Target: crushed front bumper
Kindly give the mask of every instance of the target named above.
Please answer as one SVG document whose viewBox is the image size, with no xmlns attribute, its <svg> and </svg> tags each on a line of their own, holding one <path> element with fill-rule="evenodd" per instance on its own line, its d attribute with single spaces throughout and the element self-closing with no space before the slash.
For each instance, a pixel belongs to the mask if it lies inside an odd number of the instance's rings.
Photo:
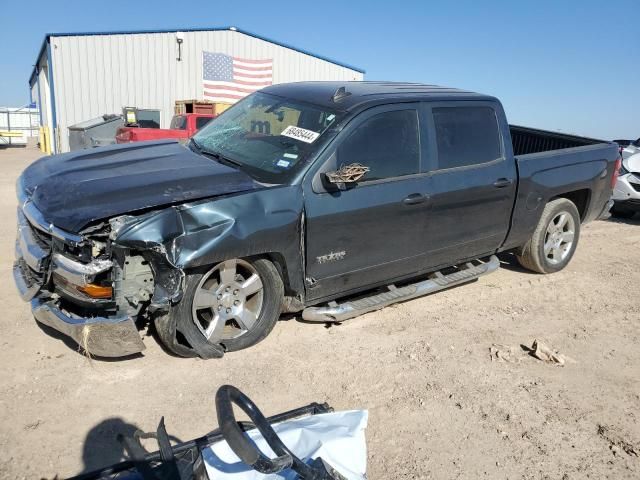
<svg viewBox="0 0 640 480">
<path fill-rule="evenodd" d="M 117 357 L 130 355 L 143 351 L 145 347 L 132 318 L 126 316 L 104 317 L 75 317 L 65 312 L 53 301 L 46 301 L 36 298 L 31 301 L 32 312 L 36 320 L 72 338 L 75 342 L 92 355 L 103 357 Z"/>
<path fill-rule="evenodd" d="M 145 347 L 133 319 L 127 316 L 100 317 L 79 317 L 63 310 L 56 300 L 37 297 L 33 297 L 40 287 L 33 280 L 25 270 L 26 266 L 23 261 L 18 260 L 14 265 L 14 279 L 22 298 L 30 302 L 33 314 L 36 320 L 71 338 L 86 351 L 93 355 L 103 357 L 118 357 L 130 355 L 143 351 Z"/>
<path fill-rule="evenodd" d="M 95 263 L 81 264 L 51 252 L 51 246 L 37 238 L 37 234 L 25 217 L 19 212 L 18 238 L 16 244 L 16 259 L 13 269 L 14 281 L 23 300 L 30 302 L 33 314 L 36 320 L 71 338 L 89 354 L 104 357 L 117 357 L 130 355 L 143 351 L 145 346 L 138 332 L 134 319 L 127 315 L 104 316 L 99 314 L 88 316 L 77 315 L 63 308 L 59 300 L 47 288 L 43 288 L 49 281 L 51 271 L 64 278 L 80 284 L 91 276 L 107 266 Z"/>
</svg>

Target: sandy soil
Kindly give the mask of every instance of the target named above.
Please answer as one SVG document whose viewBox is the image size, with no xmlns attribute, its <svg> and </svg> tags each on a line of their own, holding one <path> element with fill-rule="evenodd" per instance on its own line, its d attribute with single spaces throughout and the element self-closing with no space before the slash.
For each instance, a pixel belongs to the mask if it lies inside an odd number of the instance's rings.
<svg viewBox="0 0 640 480">
<path fill-rule="evenodd" d="M 501 270 L 475 283 L 384 309 L 332 328 L 289 321 L 279 323 L 271 335 L 258 346 L 211 361 L 175 358 L 166 354 L 152 337 L 145 337 L 145 355 L 122 361 L 89 361 L 71 346 L 39 329 L 14 289 L 11 274 L 15 233 L 15 178 L 38 154 L 34 149 L 0 150 L 0 304 L 3 314 L 0 320 L 0 478 L 32 478 L 70 475 L 115 461 L 123 455 L 115 434 L 154 429 L 163 414 L 170 432 L 184 440 L 200 435 L 216 427 L 212 395 L 221 384 L 230 383 L 245 391 L 268 415 L 314 401 L 326 401 L 338 409 L 367 408 L 371 416 L 367 432 L 370 478 L 496 478 L 525 479 L 640 478 L 640 297 L 640 221 L 597 221 L 584 228 L 577 253 L 567 270 L 550 276 L 533 275 L 507 262 Z M 530 345 L 537 338 L 577 361 L 561 367 L 546 364 L 527 355 L 519 345 Z M 517 363 L 491 361 L 489 350 L 493 343 L 514 346 Z"/>
</svg>

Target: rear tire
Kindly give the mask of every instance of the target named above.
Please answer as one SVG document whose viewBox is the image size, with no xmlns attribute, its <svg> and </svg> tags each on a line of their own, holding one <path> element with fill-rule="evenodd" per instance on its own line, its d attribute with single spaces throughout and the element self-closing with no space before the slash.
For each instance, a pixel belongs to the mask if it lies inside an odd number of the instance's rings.
<svg viewBox="0 0 640 480">
<path fill-rule="evenodd" d="M 181 356 L 198 356 L 202 358 L 210 358 L 221 357 L 224 352 L 244 349 L 256 344 L 265 338 L 274 327 L 281 313 L 284 294 L 284 286 L 278 271 L 272 263 L 265 259 L 246 260 L 242 259 L 231 259 L 215 265 L 205 273 L 192 273 L 187 275 L 185 281 L 185 293 L 180 302 L 161 318 L 156 319 L 156 327 L 165 346 L 172 352 Z"/>
<path fill-rule="evenodd" d="M 521 266 L 532 271 L 545 274 L 552 273 L 562 270 L 570 261 L 576 249 L 580 233 L 580 216 L 575 204 L 569 200 L 563 198 L 559 198 L 548 203 L 545 207 L 538 224 L 528 242 L 515 254 Z"/>
</svg>

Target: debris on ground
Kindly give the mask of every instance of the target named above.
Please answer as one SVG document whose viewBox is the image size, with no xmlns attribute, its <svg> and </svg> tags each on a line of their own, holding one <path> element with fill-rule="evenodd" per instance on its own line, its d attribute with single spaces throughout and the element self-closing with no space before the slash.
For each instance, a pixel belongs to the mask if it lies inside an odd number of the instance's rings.
<svg viewBox="0 0 640 480">
<path fill-rule="evenodd" d="M 26 424 L 24 427 L 25 430 L 34 430 L 38 428 L 41 424 L 42 422 L 39 418 L 37 421 Z"/>
<path fill-rule="evenodd" d="M 567 362 L 574 363 L 576 361 L 565 355 L 561 354 L 545 344 L 535 339 L 531 347 L 530 352 L 532 356 L 542 361 L 555 364 L 559 366 L 564 366 Z"/>
<path fill-rule="evenodd" d="M 490 348 L 490 357 L 492 361 L 497 361 L 511 363 L 520 363 L 522 356 L 522 349 L 533 357 L 544 362 L 554 364 L 559 366 L 563 366 L 567 363 L 575 363 L 577 362 L 567 355 L 562 354 L 536 339 L 530 347 L 521 344 L 519 349 L 510 345 L 494 343 Z"/>
<path fill-rule="evenodd" d="M 490 348 L 490 355 L 492 361 L 499 361 L 511 363 L 519 363 L 520 359 L 516 353 L 516 349 L 512 346 L 501 344 L 494 344 Z"/>
<path fill-rule="evenodd" d="M 631 443 L 627 441 L 620 435 L 614 432 L 612 428 L 605 425 L 598 425 L 598 434 L 609 443 L 609 447 L 614 456 L 618 456 L 621 450 L 628 455 L 637 457 L 640 456 L 639 449 Z"/>
</svg>

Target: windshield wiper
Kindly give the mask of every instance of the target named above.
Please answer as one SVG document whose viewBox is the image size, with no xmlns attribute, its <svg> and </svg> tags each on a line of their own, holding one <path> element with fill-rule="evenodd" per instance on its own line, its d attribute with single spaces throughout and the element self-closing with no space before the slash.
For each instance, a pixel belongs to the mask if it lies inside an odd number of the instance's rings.
<svg viewBox="0 0 640 480">
<path fill-rule="evenodd" d="M 199 153 L 213 158 L 220 163 L 235 167 L 243 167 L 243 164 L 239 162 L 222 155 L 218 152 L 214 152 L 203 148 L 196 144 L 196 146 L 199 150 Z"/>
<path fill-rule="evenodd" d="M 195 149 L 196 153 L 202 154 L 202 148 L 200 144 L 193 138 L 191 138 L 189 143 L 189 147 L 193 150 Z"/>
</svg>

